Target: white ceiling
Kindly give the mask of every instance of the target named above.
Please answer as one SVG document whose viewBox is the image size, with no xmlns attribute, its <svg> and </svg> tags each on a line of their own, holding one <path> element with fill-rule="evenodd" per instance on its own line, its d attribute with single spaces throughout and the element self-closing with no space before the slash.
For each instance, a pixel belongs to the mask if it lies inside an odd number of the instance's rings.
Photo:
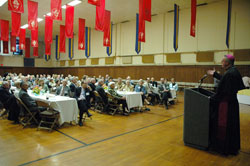
<svg viewBox="0 0 250 166">
<path fill-rule="evenodd" d="M 117 23 L 129 20 L 135 19 L 135 16 L 139 9 L 139 0 L 106 0 L 106 10 L 111 10 L 111 20 L 113 23 Z M 87 3 L 87 0 L 82 0 L 82 3 L 76 6 L 75 7 L 75 22 L 74 31 L 76 34 L 78 27 L 78 18 L 82 18 L 86 19 L 86 26 L 94 27 L 95 21 L 95 6 Z M 168 11 L 173 10 L 174 4 L 175 3 L 179 5 L 181 9 L 186 8 L 190 8 L 190 0 L 152 0 L 152 14 L 157 14 L 164 13 Z M 44 18 L 44 14 L 50 12 L 50 0 L 33 0 L 38 2 L 38 17 L 45 19 Z M 11 13 L 8 9 L 8 3 L 5 3 L 0 9 L 0 19 L 11 20 Z M 54 21 L 53 26 L 53 36 L 59 34 L 59 28 L 60 24 L 64 25 L 65 12 L 64 8 L 62 14 L 63 16 L 63 21 Z M 22 21 L 21 20 L 21 25 L 27 24 L 27 0 L 24 0 L 24 12 L 21 17 Z M 45 20 L 39 23 L 39 39 L 42 40 L 44 35 Z M 222 1 L 220 0 L 197 0 L 197 4 L 206 3 L 211 3 L 217 1 Z M 66 4 L 73 0 L 62 0 L 62 5 Z M 30 35 L 30 31 L 27 29 L 27 35 Z M 10 21 L 10 27 L 11 23 Z"/>
</svg>

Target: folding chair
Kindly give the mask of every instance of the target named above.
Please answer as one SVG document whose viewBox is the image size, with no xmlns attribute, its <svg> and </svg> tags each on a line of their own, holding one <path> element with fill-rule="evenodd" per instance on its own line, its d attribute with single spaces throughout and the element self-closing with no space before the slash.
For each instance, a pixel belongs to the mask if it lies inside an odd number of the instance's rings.
<svg viewBox="0 0 250 166">
<path fill-rule="evenodd" d="M 109 107 L 110 105 L 109 109 L 113 112 L 111 112 L 111 115 L 115 115 L 117 113 L 115 112 L 120 112 L 121 114 L 121 107 L 119 103 L 118 105 L 118 100 L 110 94 L 108 93 L 106 93 L 109 100 Z"/>
<path fill-rule="evenodd" d="M 51 132 L 54 128 L 56 123 L 58 123 L 60 113 L 52 108 L 51 107 L 49 104 L 42 101 L 37 101 L 38 106 L 41 106 L 47 108 L 47 110 L 40 113 L 40 116 L 41 120 L 38 127 L 37 126 L 37 130 L 42 129 L 46 129 L 50 131 Z"/>
<path fill-rule="evenodd" d="M 38 111 L 30 111 L 30 109 L 24 104 L 20 98 L 17 98 L 18 104 L 25 109 L 22 109 L 26 112 L 24 112 L 24 116 L 20 121 L 20 122 L 23 126 L 24 129 L 27 126 L 32 124 L 32 120 L 36 123 L 34 124 L 39 124 L 38 121 L 35 116 L 40 112 Z"/>
<path fill-rule="evenodd" d="M 97 91 L 94 91 L 95 99 L 96 99 L 95 102 L 94 111 L 98 110 L 102 112 L 104 108 L 104 104 L 105 105 L 101 97 Z"/>
</svg>

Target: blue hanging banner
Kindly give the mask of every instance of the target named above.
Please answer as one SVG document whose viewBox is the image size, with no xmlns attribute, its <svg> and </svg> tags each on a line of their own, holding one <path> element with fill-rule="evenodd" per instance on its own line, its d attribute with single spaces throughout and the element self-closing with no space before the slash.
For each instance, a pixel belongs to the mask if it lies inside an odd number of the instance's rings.
<svg viewBox="0 0 250 166">
<path fill-rule="evenodd" d="M 73 38 L 69 38 L 69 59 L 72 60 L 74 56 L 74 36 Z"/>
<path fill-rule="evenodd" d="M 137 54 L 139 54 L 141 50 L 141 42 L 139 40 L 139 15 L 137 12 L 136 17 L 136 37 L 135 50 Z"/>
<path fill-rule="evenodd" d="M 231 25 L 231 18 L 232 4 L 232 0 L 228 0 L 228 10 L 227 25 L 226 40 L 226 44 L 228 49 L 229 48 L 230 40 L 230 31 L 231 27 L 230 29 Z"/>
<path fill-rule="evenodd" d="M 56 60 L 60 60 L 60 52 L 59 48 L 60 44 L 60 40 L 58 35 L 56 35 L 56 47 L 55 51 L 57 51 L 55 53 L 56 57 L 55 55 Z"/>
<path fill-rule="evenodd" d="M 173 39 L 174 43 L 174 49 L 176 52 L 178 48 L 178 44 L 179 30 L 179 6 L 175 4 L 174 5 L 174 41 Z"/>
<path fill-rule="evenodd" d="M 112 53 L 112 39 L 113 29 L 113 25 L 111 22 L 110 27 L 110 46 L 109 48 L 108 46 L 106 51 L 108 56 L 110 56 Z"/>
<path fill-rule="evenodd" d="M 89 27 L 85 27 L 85 55 L 88 59 L 90 57 L 91 53 L 91 28 Z"/>
<path fill-rule="evenodd" d="M 45 60 L 48 61 L 50 60 L 50 55 L 45 55 Z"/>
</svg>

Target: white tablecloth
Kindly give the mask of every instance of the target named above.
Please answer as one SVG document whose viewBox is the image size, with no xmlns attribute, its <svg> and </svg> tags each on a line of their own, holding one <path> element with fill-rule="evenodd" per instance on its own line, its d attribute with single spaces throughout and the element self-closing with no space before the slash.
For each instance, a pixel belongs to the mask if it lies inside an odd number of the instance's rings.
<svg viewBox="0 0 250 166">
<path fill-rule="evenodd" d="M 46 98 L 46 94 L 37 96 L 35 95 L 30 91 L 28 91 L 29 95 L 36 100 L 42 101 L 47 103 L 54 109 L 60 112 L 59 124 L 61 125 L 65 122 L 77 122 L 77 118 L 79 110 L 78 109 L 77 101 L 73 98 L 66 97 L 62 96 L 57 96 L 50 94 L 48 95 L 49 97 L 48 101 Z"/>
<path fill-rule="evenodd" d="M 141 93 L 139 92 L 131 92 L 117 91 L 118 94 L 122 96 L 125 96 L 126 97 L 126 101 L 129 109 L 133 108 L 134 107 L 141 107 L 143 106 Z"/>
</svg>

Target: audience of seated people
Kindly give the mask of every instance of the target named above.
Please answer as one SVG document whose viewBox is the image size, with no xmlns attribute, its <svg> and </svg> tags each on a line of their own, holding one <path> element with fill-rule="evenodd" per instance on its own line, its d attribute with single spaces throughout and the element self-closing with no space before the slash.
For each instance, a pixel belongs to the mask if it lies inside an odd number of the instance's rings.
<svg viewBox="0 0 250 166">
<path fill-rule="evenodd" d="M 5 77 L 0 77 L 0 82 L 6 81 L 1 88 L 1 92 L 2 90 L 8 91 L 9 98 L 14 98 L 9 101 L 16 102 L 15 97 L 19 97 L 27 106 L 30 110 L 35 111 L 41 111 L 45 108 L 38 107 L 34 99 L 33 99 L 28 95 L 27 90 L 28 89 L 32 90 L 35 86 L 39 86 L 39 88 L 45 92 L 50 92 L 60 96 L 67 96 L 75 98 L 77 101 L 80 112 L 80 116 L 79 125 L 82 126 L 82 117 L 84 112 L 86 112 L 88 116 L 92 116 L 88 111 L 95 97 L 94 90 L 98 92 L 104 104 L 103 112 L 109 113 L 109 103 L 108 98 L 106 92 L 110 93 L 114 98 L 116 98 L 123 107 L 123 115 L 129 115 L 129 110 L 127 106 L 126 99 L 117 93 L 117 91 L 134 92 L 140 92 L 142 95 L 142 99 L 143 103 L 150 104 L 154 104 L 163 103 L 167 110 L 168 106 L 168 100 L 171 96 L 170 90 L 178 91 L 178 85 L 172 77 L 170 85 L 163 77 L 160 84 L 155 81 L 153 77 L 151 79 L 149 78 L 144 82 L 141 78 L 138 83 L 132 80 L 130 76 L 124 81 L 119 77 L 115 83 L 112 77 L 107 74 L 105 78 L 100 75 L 97 79 L 95 76 L 91 77 L 84 75 L 80 81 L 78 77 L 69 75 L 65 77 L 62 75 L 52 74 L 54 75 L 48 75 L 42 74 L 38 75 L 29 75 L 25 76 L 20 73 L 20 75 L 9 73 L 4 76 Z M 6 82 L 11 86 L 15 86 L 14 90 L 14 95 L 11 94 L 10 90 L 6 90 L 11 88 L 7 88 Z M 8 108 L 10 112 L 10 114 L 14 112 L 14 115 L 18 115 L 19 109 Z M 18 107 L 18 105 L 13 104 L 9 104 L 3 103 L 8 107 Z M 14 121 L 18 122 L 18 118 L 14 119 Z M 147 97 L 151 99 L 148 103 Z M 5 93 L 1 93 L 0 96 L 1 96 Z M 17 114 L 15 111 L 12 110 L 17 110 Z M 93 98 L 92 100 L 89 99 Z"/>
</svg>

